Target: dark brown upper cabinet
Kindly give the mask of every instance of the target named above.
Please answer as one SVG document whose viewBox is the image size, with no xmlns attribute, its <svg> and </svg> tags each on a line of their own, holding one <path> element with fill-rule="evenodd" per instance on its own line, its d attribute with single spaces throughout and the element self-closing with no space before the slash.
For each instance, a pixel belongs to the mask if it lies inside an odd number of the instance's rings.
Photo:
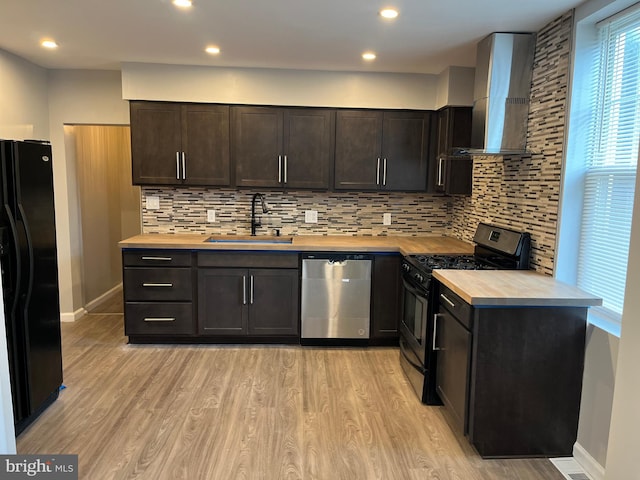
<svg viewBox="0 0 640 480">
<path fill-rule="evenodd" d="M 133 183 L 139 185 L 197 185 L 230 186 L 229 123 L 229 107 L 223 105 L 130 101 Z"/>
<path fill-rule="evenodd" d="M 437 118 L 436 130 L 437 146 L 432 152 L 429 168 L 429 193 L 441 193 L 451 195 L 470 195 L 472 190 L 472 178 L 473 162 L 471 156 L 456 154 L 456 149 L 469 147 L 471 140 L 471 129 L 472 107 L 444 107 L 436 112 Z"/>
<path fill-rule="evenodd" d="M 432 112 L 411 111 L 338 110 L 336 120 L 335 189 L 342 190 L 426 191 L 427 179 Z"/>
<path fill-rule="evenodd" d="M 232 155 L 235 166 L 235 185 L 239 187 L 268 187 L 314 189 L 329 189 L 331 173 L 334 146 L 335 114 L 333 110 L 314 108 L 242 107 L 232 107 Z"/>
</svg>

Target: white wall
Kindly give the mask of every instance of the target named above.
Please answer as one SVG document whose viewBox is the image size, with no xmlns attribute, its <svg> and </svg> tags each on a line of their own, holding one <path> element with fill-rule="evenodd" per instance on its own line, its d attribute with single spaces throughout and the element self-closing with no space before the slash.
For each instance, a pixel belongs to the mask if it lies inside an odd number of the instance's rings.
<svg viewBox="0 0 640 480">
<path fill-rule="evenodd" d="M 436 109 L 446 106 L 473 106 L 473 89 L 475 77 L 475 68 L 465 67 L 450 66 L 438 75 L 438 79 L 436 105 Z"/>
<path fill-rule="evenodd" d="M 297 70 L 228 68 L 126 63 L 122 67 L 122 79 L 123 97 L 128 99 L 271 105 L 309 106 L 416 109 L 435 109 L 437 91 L 437 75 L 306 71 Z"/>
<path fill-rule="evenodd" d="M 54 162 L 54 180 L 56 188 L 56 215 L 60 285 L 61 315 L 63 321 L 75 319 L 84 312 L 81 283 L 81 238 L 75 165 L 73 151 L 66 152 L 64 124 L 106 124 L 129 125 L 129 113 L 128 102 L 122 100 L 120 72 L 108 71 L 51 70 L 49 76 L 49 120 Z"/>
</svg>

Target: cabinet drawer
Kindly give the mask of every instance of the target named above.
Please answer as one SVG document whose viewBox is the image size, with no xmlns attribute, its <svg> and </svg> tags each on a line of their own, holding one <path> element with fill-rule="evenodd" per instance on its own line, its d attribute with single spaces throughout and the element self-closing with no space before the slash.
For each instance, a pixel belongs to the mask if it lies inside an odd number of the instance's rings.
<svg viewBox="0 0 640 480">
<path fill-rule="evenodd" d="M 195 329 L 193 307 L 192 303 L 157 303 L 131 302 L 125 304 L 125 335 L 186 334 L 195 334 Z"/>
<path fill-rule="evenodd" d="M 472 329 L 472 315 L 473 311 L 472 307 L 463 300 L 449 288 L 441 284 L 440 287 L 437 301 L 439 302 L 440 310 L 445 309 L 449 311 L 456 319 L 469 329 Z"/>
<path fill-rule="evenodd" d="M 240 253 L 218 252 L 198 252 L 197 262 L 199 267 L 218 267 L 241 268 L 298 268 L 298 253 L 256 253 L 250 252 Z"/>
<path fill-rule="evenodd" d="M 124 268 L 124 295 L 125 301 L 191 301 L 193 297 L 192 284 L 192 270 L 188 268 Z"/>
<path fill-rule="evenodd" d="M 189 251 L 165 250 L 148 249 L 142 250 L 133 249 L 133 250 L 123 250 L 123 266 L 139 266 L 143 267 L 148 266 L 168 267 L 183 266 L 192 266 L 192 253 Z"/>
</svg>

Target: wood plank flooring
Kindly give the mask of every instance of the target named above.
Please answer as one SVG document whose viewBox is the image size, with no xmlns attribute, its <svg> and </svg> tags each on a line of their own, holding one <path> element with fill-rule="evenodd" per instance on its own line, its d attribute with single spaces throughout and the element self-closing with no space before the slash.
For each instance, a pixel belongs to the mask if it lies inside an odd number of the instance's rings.
<svg viewBox="0 0 640 480">
<path fill-rule="evenodd" d="M 121 315 L 91 313 L 74 323 L 63 323 L 63 359 L 65 388 L 57 401 L 18 438 L 18 453 L 78 453 L 80 479 L 175 479 L 202 480 L 259 479 L 269 480 L 292 479 L 475 480 L 488 479 L 531 480 L 564 478 L 547 459 L 515 460 L 482 460 L 464 439 L 457 438 L 448 426 L 440 408 L 421 405 L 402 373 L 396 348 L 351 349 L 269 346 L 138 346 L 126 344 Z"/>
</svg>

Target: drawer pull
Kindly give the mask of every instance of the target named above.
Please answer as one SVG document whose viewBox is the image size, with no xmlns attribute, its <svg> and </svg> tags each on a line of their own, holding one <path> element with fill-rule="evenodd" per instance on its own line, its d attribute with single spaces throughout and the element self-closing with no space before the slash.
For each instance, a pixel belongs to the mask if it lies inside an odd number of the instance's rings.
<svg viewBox="0 0 640 480">
<path fill-rule="evenodd" d="M 176 321 L 176 317 L 145 317 L 144 320 L 146 322 L 172 322 Z"/>
<path fill-rule="evenodd" d="M 443 294 L 440 294 L 440 298 L 446 302 L 453 308 L 455 308 L 455 304 Z"/>
<path fill-rule="evenodd" d="M 142 286 L 145 287 L 173 287 L 173 284 L 171 283 L 143 283 Z"/>
<path fill-rule="evenodd" d="M 144 256 L 140 258 L 143 260 L 162 261 L 171 261 L 172 259 L 172 257 L 166 257 L 148 256 Z"/>
</svg>

